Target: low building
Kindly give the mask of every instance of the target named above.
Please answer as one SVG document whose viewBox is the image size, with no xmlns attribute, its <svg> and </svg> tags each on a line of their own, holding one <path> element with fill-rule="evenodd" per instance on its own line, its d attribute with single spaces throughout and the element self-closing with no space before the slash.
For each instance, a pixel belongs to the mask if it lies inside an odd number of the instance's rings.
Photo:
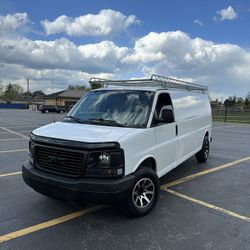
<svg viewBox="0 0 250 250">
<path fill-rule="evenodd" d="M 66 90 L 65 90 L 53 93 L 45 96 L 45 106 L 59 106 L 63 107 L 67 110 L 68 110 L 83 96 L 88 92 L 85 90 L 72 90 L 68 89 Z"/>
</svg>

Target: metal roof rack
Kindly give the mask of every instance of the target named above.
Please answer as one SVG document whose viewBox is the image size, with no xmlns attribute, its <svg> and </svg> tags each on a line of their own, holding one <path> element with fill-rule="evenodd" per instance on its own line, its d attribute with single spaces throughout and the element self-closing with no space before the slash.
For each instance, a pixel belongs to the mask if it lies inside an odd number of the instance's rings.
<svg viewBox="0 0 250 250">
<path fill-rule="evenodd" d="M 89 82 L 92 86 L 92 84 L 100 84 L 103 88 L 107 87 L 111 85 L 120 86 L 144 86 L 157 87 L 168 89 L 184 89 L 190 91 L 198 91 L 207 92 L 208 88 L 207 87 L 202 85 L 196 84 L 181 80 L 157 75 L 153 74 L 150 79 L 144 79 L 124 80 L 111 80 L 91 77 Z"/>
</svg>

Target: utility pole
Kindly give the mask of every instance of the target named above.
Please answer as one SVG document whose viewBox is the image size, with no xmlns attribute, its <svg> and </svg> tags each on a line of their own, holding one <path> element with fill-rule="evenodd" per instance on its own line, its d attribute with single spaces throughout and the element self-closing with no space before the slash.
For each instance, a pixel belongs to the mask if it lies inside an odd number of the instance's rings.
<svg viewBox="0 0 250 250">
<path fill-rule="evenodd" d="M 52 93 L 54 93 L 54 80 L 52 78 L 51 82 L 52 86 Z M 57 105 L 57 98 L 55 101 L 55 105 Z"/>
</svg>

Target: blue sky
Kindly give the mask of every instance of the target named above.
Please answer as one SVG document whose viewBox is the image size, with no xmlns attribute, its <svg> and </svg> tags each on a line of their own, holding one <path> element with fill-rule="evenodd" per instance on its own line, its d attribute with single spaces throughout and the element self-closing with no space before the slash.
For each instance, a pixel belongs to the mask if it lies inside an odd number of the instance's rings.
<svg viewBox="0 0 250 250">
<path fill-rule="evenodd" d="M 67 85 L 86 82 L 90 76 L 97 76 L 115 78 L 148 77 L 151 73 L 155 73 L 184 79 L 208 85 L 213 98 L 225 97 L 229 95 L 245 96 L 250 89 L 250 39 L 249 35 L 250 19 L 250 1 L 177 1 L 122 1 L 114 0 L 104 1 L 84 0 L 67 1 L 47 0 L 39 1 L 1 0 L 0 8 L 0 84 L 4 85 L 7 81 L 16 82 L 24 85 L 24 79 L 30 78 L 33 83 L 33 89 L 41 89 L 50 92 L 50 79 L 54 79 L 56 89 L 65 89 Z"/>
<path fill-rule="evenodd" d="M 126 15 L 136 15 L 143 23 L 130 29 L 131 36 L 140 37 L 145 35 L 152 31 L 160 32 L 180 30 L 189 34 L 193 37 L 197 36 L 207 40 L 211 40 L 218 43 L 234 43 L 247 48 L 250 47 L 249 31 L 250 17 L 250 3 L 247 1 L 201 1 L 195 0 L 187 1 L 181 0 L 169 1 L 163 0 L 159 1 L 127 0 L 126 1 L 112 0 L 101 1 L 89 0 L 60 1 L 56 0 L 51 1 L 47 0 L 39 1 L 33 1 L 29 0 L 23 1 L 18 0 L 14 1 L 10 1 L 2 0 L 0 4 L 0 14 L 3 15 L 18 12 L 27 12 L 37 30 L 43 31 L 40 25 L 40 21 L 44 19 L 53 20 L 59 16 L 64 15 L 75 17 L 92 13 L 97 13 L 103 9 L 111 9 L 119 11 Z M 222 9 L 231 5 L 240 16 L 235 22 L 215 22 L 213 19 L 217 11 Z M 122 36 L 113 38 L 121 44 L 126 44 L 130 41 Z M 193 23 L 197 19 L 204 23 L 202 27 Z M 81 37 L 78 42 L 81 43 L 85 41 Z M 30 34 L 32 38 L 39 38 L 34 35 Z M 47 37 L 48 40 L 52 37 Z"/>
</svg>

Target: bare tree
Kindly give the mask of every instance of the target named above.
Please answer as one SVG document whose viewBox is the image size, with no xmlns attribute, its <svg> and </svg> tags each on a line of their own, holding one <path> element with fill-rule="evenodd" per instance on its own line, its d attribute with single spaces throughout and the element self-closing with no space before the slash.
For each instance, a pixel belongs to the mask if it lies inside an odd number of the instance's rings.
<svg viewBox="0 0 250 250">
<path fill-rule="evenodd" d="M 22 86 L 18 84 L 14 84 L 10 83 L 5 87 L 5 90 L 3 94 L 4 99 L 9 103 L 10 103 L 16 99 L 19 94 L 22 94 L 23 90 Z"/>
</svg>

